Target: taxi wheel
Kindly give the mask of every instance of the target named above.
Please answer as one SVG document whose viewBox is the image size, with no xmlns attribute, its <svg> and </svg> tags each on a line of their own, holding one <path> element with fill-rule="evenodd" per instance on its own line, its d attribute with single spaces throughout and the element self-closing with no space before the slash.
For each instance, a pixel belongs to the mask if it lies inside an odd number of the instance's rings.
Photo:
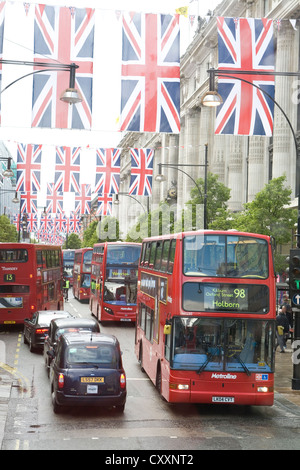
<svg viewBox="0 0 300 470">
<path fill-rule="evenodd" d="M 125 404 L 121 405 L 116 406 L 116 411 L 122 413 L 123 413 L 125 408 Z"/>
<path fill-rule="evenodd" d="M 29 343 L 29 348 L 30 352 L 34 352 L 35 350 L 34 346 L 33 348 L 31 337 L 30 336 Z"/>
<path fill-rule="evenodd" d="M 62 412 L 62 406 L 58 405 L 55 398 L 55 393 L 53 389 L 53 387 L 52 386 L 51 394 L 51 398 L 52 402 L 53 410 L 55 414 L 58 414 Z"/>
</svg>

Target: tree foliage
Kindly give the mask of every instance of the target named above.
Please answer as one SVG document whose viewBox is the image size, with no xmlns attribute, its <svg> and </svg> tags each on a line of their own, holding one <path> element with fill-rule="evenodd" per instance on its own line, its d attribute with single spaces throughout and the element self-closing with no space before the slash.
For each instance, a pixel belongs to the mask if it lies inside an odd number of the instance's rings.
<svg viewBox="0 0 300 470">
<path fill-rule="evenodd" d="M 1 214 L 0 219 L 0 242 L 16 242 L 18 238 L 18 235 L 16 227 L 12 224 L 10 223 L 10 219 L 6 216 Z"/>
<path fill-rule="evenodd" d="M 259 193 L 257 193 L 254 200 L 244 205 L 245 210 L 236 215 L 234 219 L 233 226 L 237 230 L 263 234 L 273 236 L 276 240 L 277 245 L 281 245 L 291 242 L 292 230 L 297 220 L 297 210 L 289 207 L 291 203 L 291 189 L 285 186 L 287 176 L 283 175 L 270 181 Z"/>
</svg>

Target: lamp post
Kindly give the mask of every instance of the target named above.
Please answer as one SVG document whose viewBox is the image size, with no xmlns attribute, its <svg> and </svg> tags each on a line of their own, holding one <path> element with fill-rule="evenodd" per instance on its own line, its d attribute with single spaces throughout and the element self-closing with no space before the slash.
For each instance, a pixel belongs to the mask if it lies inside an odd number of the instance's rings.
<svg viewBox="0 0 300 470">
<path fill-rule="evenodd" d="M 299 151 L 295 132 L 289 118 L 281 107 L 275 100 L 275 99 L 259 86 L 245 79 L 238 76 L 239 75 L 258 75 L 281 76 L 300 76 L 300 72 L 281 72 L 269 71 L 271 72 L 263 71 L 237 71 L 223 69 L 223 70 L 210 69 L 207 71 L 209 74 L 209 82 L 210 90 L 206 92 L 201 101 L 201 103 L 205 106 L 215 107 L 221 105 L 223 101 L 218 99 L 219 95 L 215 90 L 215 76 L 226 77 L 233 77 L 236 79 L 249 84 L 258 89 L 264 94 L 269 97 L 272 101 L 280 110 L 284 116 L 289 126 L 292 133 L 295 146 L 296 156 L 296 181 L 298 181 L 298 185 L 300 185 Z M 300 364 L 293 363 L 293 367 L 292 390 L 300 390 Z M 298 309 L 294 309 L 295 313 L 295 318 L 294 339 L 298 341 L 300 340 L 300 310 Z M 297 247 L 300 248 L 300 187 L 298 187 L 298 212 L 297 235 Z"/>
<path fill-rule="evenodd" d="M 60 97 L 60 100 L 70 104 L 75 104 L 80 102 L 83 100 L 81 95 L 79 91 L 75 89 L 75 70 L 80 67 L 76 63 L 64 64 L 56 63 L 37 62 L 10 60 L 0 59 L 0 64 L 9 65 L 16 65 L 38 67 L 39 69 L 21 76 L 7 85 L 6 87 L 2 89 L 1 94 L 11 86 L 21 80 L 29 76 L 44 72 L 59 71 L 69 71 L 70 75 L 69 82 L 69 88 L 63 91 Z"/>
<path fill-rule="evenodd" d="M 158 164 L 159 170 L 158 174 L 155 179 L 156 181 L 161 182 L 165 181 L 165 177 L 162 173 L 162 167 L 166 167 L 178 170 L 179 171 L 184 174 L 192 180 L 196 187 L 203 202 L 204 208 L 204 229 L 207 229 L 207 178 L 208 156 L 208 144 L 205 144 L 205 164 L 176 164 L 160 163 Z M 180 167 L 205 167 L 204 190 L 204 196 L 199 186 L 193 177 L 188 173 Z"/>
<path fill-rule="evenodd" d="M 14 175 L 14 173 L 12 169 L 11 168 L 12 157 L 2 157 L 1 155 L 0 160 L 1 161 L 7 161 L 7 168 L 3 171 L 2 176 L 5 177 L 13 177 Z"/>
<path fill-rule="evenodd" d="M 118 194 L 117 192 L 114 203 L 115 205 L 119 205 L 120 203 L 119 199 L 119 195 L 123 195 L 129 197 L 139 204 L 142 208 L 144 212 L 144 214 L 147 214 L 149 212 L 149 208 L 147 206 L 147 211 L 141 202 L 133 196 L 130 194 L 123 192 L 119 192 Z"/>
</svg>

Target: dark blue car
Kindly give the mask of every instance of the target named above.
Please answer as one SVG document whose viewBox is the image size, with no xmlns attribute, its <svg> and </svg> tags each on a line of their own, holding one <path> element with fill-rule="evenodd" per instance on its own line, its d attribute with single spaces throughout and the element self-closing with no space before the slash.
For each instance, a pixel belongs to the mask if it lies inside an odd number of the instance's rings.
<svg viewBox="0 0 300 470">
<path fill-rule="evenodd" d="M 100 332 L 100 326 L 97 320 L 92 318 L 88 319 L 77 318 L 73 318 L 61 319 L 55 319 L 51 321 L 49 328 L 48 336 L 46 336 L 44 344 L 44 352 L 43 352 L 45 364 L 49 376 L 50 364 L 55 355 L 57 343 L 59 339 L 62 334 L 71 333 L 88 332 L 86 331 Z"/>
<path fill-rule="evenodd" d="M 126 375 L 123 367 L 119 342 L 115 336 L 89 332 L 91 333 L 78 333 L 62 335 L 58 343 L 55 357 L 51 364 L 50 369 L 51 395 L 54 413 L 62 411 L 65 406 L 113 406 L 123 413 L 126 400 Z"/>
</svg>

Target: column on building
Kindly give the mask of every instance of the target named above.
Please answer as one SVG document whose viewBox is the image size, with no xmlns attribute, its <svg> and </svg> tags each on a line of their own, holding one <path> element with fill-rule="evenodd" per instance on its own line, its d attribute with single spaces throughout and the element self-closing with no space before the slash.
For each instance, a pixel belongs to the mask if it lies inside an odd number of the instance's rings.
<svg viewBox="0 0 300 470">
<path fill-rule="evenodd" d="M 257 136 L 253 136 L 249 138 L 248 169 L 246 165 L 244 174 L 246 175 L 246 186 L 248 189 L 248 193 L 246 199 L 247 202 L 251 202 L 255 198 L 256 194 L 262 190 L 268 180 L 268 175 L 265 174 L 265 159 L 266 137 Z"/>
<path fill-rule="evenodd" d="M 227 185 L 231 190 L 231 197 L 228 204 L 229 208 L 233 211 L 240 211 L 242 208 L 242 196 L 244 188 L 243 187 L 243 159 L 245 159 L 247 154 L 245 150 L 246 150 L 247 146 L 247 137 L 241 136 L 230 136 L 229 141 L 229 154 L 227 151 L 227 166 L 228 172 L 227 181 Z"/>
<path fill-rule="evenodd" d="M 275 105 L 274 122 L 273 155 L 273 179 L 285 174 L 287 177 L 287 185 L 290 186 L 295 194 L 296 154 L 292 133 L 284 114 Z M 280 29 L 277 34 L 277 42 L 276 71 L 289 72 L 294 71 L 298 69 L 298 59 L 297 55 L 298 47 L 296 43 L 297 34 L 288 21 L 282 21 Z M 297 83 L 297 77 L 276 77 L 275 86 L 275 99 L 279 104 L 290 119 L 293 129 L 296 130 L 296 119 L 297 107 L 293 100 L 293 92 L 295 82 Z"/>
</svg>

